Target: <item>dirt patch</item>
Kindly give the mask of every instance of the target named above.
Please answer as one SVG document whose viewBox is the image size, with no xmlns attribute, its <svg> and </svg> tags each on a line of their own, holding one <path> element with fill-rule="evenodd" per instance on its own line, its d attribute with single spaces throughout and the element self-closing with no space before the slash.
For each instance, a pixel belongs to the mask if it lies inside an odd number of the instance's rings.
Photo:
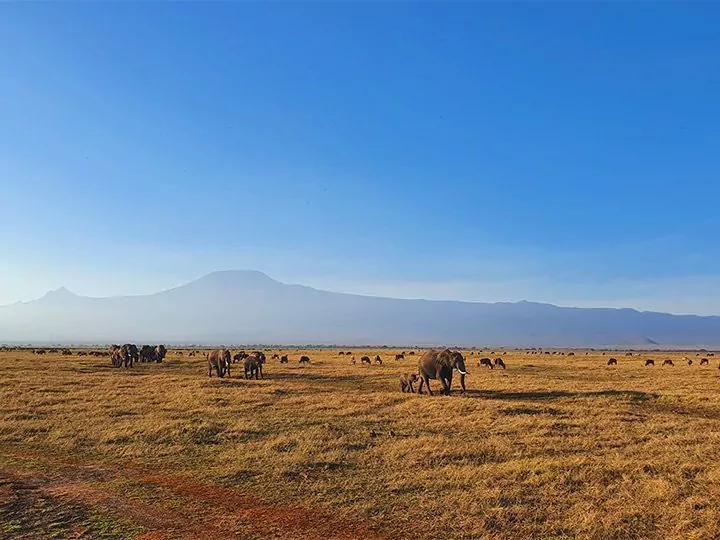
<svg viewBox="0 0 720 540">
<path fill-rule="evenodd" d="M 10 496 L 24 486 L 34 486 L 35 498 L 59 501 L 52 504 L 59 509 L 67 508 L 63 523 L 86 524 L 93 512 L 129 523 L 118 536 L 112 536 L 113 527 L 106 527 L 110 536 L 103 536 L 87 526 L 90 536 L 57 536 L 57 538 L 124 538 L 135 537 L 145 540 L 196 538 L 217 539 L 236 538 L 291 539 L 384 539 L 380 533 L 363 524 L 338 519 L 326 511 L 271 503 L 234 489 L 200 481 L 188 476 L 156 474 L 136 465 L 119 468 L 99 463 L 61 460 L 41 453 L 9 451 L 0 455 L 50 466 L 46 472 L 0 469 L 0 478 L 12 479 L 10 489 L 0 482 L 0 504 L 13 504 L 18 508 L 32 508 L 27 501 L 20 504 L 16 496 Z M 141 501 L 107 485 L 115 481 L 130 482 L 163 492 L 153 502 Z M 0 521 L 5 528 L 22 527 L 28 534 L 17 538 L 47 538 L 42 533 L 47 523 L 21 522 L 7 517 L 13 515 L 3 510 Z"/>
</svg>

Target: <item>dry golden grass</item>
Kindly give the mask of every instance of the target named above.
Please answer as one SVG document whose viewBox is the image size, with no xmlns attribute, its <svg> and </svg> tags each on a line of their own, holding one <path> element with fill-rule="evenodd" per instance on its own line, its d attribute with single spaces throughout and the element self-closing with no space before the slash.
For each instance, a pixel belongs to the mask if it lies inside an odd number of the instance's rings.
<svg viewBox="0 0 720 540">
<path fill-rule="evenodd" d="M 244 381 L 236 364 L 231 379 L 208 379 L 205 360 L 171 352 L 163 365 L 142 364 L 129 370 L 110 368 L 108 358 L 34 356 L 28 352 L 0 352 L 0 467 L 7 474 L 40 475 L 65 474 L 79 483 L 188 519 L 172 534 L 163 537 L 164 522 L 155 516 L 123 514 L 145 538 L 196 537 L 204 526 L 216 525 L 215 538 L 231 532 L 242 538 L 384 537 L 389 538 L 716 538 L 720 536 L 720 473 L 714 452 L 720 445 L 720 371 L 714 358 L 703 368 L 694 353 L 692 367 L 680 360 L 685 353 L 616 354 L 619 366 L 605 366 L 610 354 L 578 352 L 576 356 L 536 355 L 510 351 L 505 356 L 507 371 L 477 368 L 478 354 L 468 357 L 468 394 L 430 397 L 400 393 L 398 374 L 414 370 L 418 356 L 395 362 L 395 351 L 354 350 L 358 365 L 332 351 L 291 351 L 287 366 L 269 358 L 263 381 Z M 202 500 L 193 489 L 148 476 L 148 471 L 190 479 L 246 496 L 225 512 L 195 519 L 187 508 L 202 514 Z M 77 467 L 85 463 L 107 474 L 99 478 L 80 478 Z M 383 366 L 359 364 L 362 354 L 383 356 Z M 85 495 L 79 499 L 104 511 L 110 506 Z M 254 516 L 249 500 L 269 506 Z M 299 354 L 309 354 L 312 364 L 299 366 Z M 660 367 L 663 358 L 673 358 L 676 367 Z M 656 359 L 655 368 L 642 366 L 645 357 Z M 311 521 L 313 514 L 325 525 L 324 531 Z M 256 523 L 265 517 L 273 523 L 273 528 Z M 289 515 L 287 523 L 268 509 Z M 67 497 L 67 492 L 54 488 L 56 497 Z M 116 528 L 117 538 L 131 533 Z"/>
</svg>

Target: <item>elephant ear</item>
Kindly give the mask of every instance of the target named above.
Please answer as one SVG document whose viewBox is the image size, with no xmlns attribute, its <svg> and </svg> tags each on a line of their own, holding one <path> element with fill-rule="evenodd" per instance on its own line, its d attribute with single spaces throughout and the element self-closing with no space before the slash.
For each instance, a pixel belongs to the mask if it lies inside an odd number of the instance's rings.
<svg viewBox="0 0 720 540">
<path fill-rule="evenodd" d="M 437 364 L 448 367 L 452 366 L 452 352 L 447 349 L 440 352 L 437 358 Z"/>
</svg>

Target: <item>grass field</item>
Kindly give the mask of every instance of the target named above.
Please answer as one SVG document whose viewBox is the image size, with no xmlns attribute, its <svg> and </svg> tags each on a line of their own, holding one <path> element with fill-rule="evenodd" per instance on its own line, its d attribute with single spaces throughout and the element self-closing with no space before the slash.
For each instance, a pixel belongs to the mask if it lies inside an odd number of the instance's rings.
<svg viewBox="0 0 720 540">
<path fill-rule="evenodd" d="M 653 353 L 631 356 L 613 352 L 620 365 L 607 367 L 608 353 L 578 351 L 575 356 L 537 355 L 511 351 L 504 355 L 508 370 L 479 368 L 468 352 L 468 393 L 439 396 L 401 394 L 398 374 L 415 370 L 416 358 L 394 361 L 394 351 L 354 351 L 358 365 L 334 351 L 291 351 L 287 366 L 269 358 L 262 381 L 245 381 L 237 364 L 230 379 L 208 378 L 205 359 L 171 351 L 163 364 L 141 364 L 131 369 L 110 368 L 110 359 L 10 351 L 0 353 L 0 538 L 300 538 L 604 538 L 647 538 L 708 539 L 720 537 L 720 471 L 716 453 L 720 445 L 720 373 L 715 357 L 702 368 L 695 353 Z M 360 355 L 380 353 L 384 365 L 360 366 Z M 298 365 L 300 353 L 313 358 L 309 366 Z M 644 358 L 654 358 L 658 366 L 643 368 Z M 673 358 L 676 367 L 660 367 L 664 358 Z M 695 361 L 691 367 L 680 359 L 686 354 Z"/>
</svg>

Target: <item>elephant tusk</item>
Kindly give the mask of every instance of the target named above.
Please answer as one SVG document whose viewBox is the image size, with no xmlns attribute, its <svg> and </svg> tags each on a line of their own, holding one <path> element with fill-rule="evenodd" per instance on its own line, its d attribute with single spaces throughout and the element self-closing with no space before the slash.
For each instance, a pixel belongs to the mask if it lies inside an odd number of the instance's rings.
<svg viewBox="0 0 720 540">
<path fill-rule="evenodd" d="M 460 374 L 465 375 L 468 373 L 465 371 L 463 371 L 459 369 L 457 369 Z"/>
</svg>

